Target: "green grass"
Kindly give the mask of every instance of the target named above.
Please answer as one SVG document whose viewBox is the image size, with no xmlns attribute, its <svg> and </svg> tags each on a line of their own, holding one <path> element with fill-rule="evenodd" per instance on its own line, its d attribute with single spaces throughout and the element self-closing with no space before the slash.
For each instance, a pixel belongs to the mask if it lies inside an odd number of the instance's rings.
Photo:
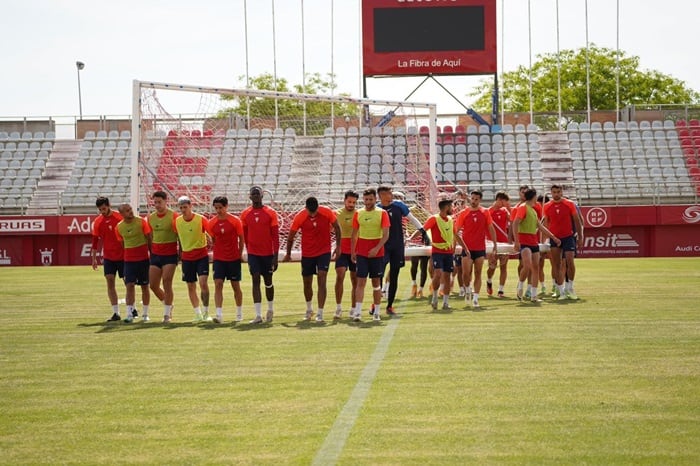
<svg viewBox="0 0 700 466">
<path fill-rule="evenodd" d="M 337 462 L 344 465 L 368 464 L 700 464 L 700 258 L 676 259 L 599 259 L 578 261 L 577 290 L 580 302 L 546 302 L 537 307 L 510 300 L 482 299 L 483 312 L 471 312 L 455 297 L 452 313 L 430 312 L 426 302 L 405 299 L 398 304 L 402 316 Z M 105 323 L 110 314 L 102 275 L 86 267 L 0 268 L 0 463 L 5 464 L 308 464 L 312 462 L 357 383 L 389 322 L 306 324 L 298 264 L 283 264 L 276 276 L 276 313 L 273 325 L 193 325 L 184 285 L 176 283 L 175 325 L 158 324 L 162 306 L 151 306 L 155 322 L 146 324 Z M 253 317 L 248 276 L 243 279 L 245 321 Z M 399 296 L 408 296 L 408 269 L 402 272 Z M 233 317 L 232 292 L 227 288 L 225 307 L 228 321 Z M 506 292 L 514 294 L 514 265 Z"/>
</svg>

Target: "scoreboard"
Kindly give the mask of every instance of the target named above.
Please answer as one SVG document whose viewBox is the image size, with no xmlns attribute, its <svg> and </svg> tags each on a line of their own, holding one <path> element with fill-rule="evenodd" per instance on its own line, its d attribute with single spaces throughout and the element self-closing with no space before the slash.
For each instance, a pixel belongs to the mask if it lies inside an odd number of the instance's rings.
<svg viewBox="0 0 700 466">
<path fill-rule="evenodd" d="M 364 76 L 427 75 L 495 74 L 497 70 L 496 32 L 496 0 L 363 0 L 362 6 L 363 72 Z"/>
</svg>

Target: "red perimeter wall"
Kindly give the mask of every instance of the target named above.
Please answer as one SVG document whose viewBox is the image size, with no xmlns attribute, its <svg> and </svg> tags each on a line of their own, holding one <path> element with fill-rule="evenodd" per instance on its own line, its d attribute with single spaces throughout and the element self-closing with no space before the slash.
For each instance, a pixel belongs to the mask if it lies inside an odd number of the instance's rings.
<svg viewBox="0 0 700 466">
<path fill-rule="evenodd" d="M 700 205 L 666 205 L 662 206 L 617 206 L 583 207 L 582 211 L 585 221 L 584 249 L 578 253 L 580 257 L 667 257 L 700 256 Z M 91 227 L 96 215 L 68 215 L 64 216 L 0 216 L 0 266 L 63 265 L 90 265 Z"/>
</svg>

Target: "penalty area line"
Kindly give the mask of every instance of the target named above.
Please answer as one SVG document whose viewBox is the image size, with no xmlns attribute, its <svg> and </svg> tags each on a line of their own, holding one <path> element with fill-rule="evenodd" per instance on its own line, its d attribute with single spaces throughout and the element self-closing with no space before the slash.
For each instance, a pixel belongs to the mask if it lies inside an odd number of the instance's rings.
<svg viewBox="0 0 700 466">
<path fill-rule="evenodd" d="M 385 357 L 400 319 L 392 317 L 384 330 L 378 343 L 367 364 L 363 370 L 348 400 L 337 417 L 323 444 L 317 453 L 312 463 L 314 465 L 327 465 L 336 464 L 339 457 L 343 450 L 348 437 L 358 418 L 360 410 L 371 389 L 374 380 L 380 366 Z"/>
</svg>

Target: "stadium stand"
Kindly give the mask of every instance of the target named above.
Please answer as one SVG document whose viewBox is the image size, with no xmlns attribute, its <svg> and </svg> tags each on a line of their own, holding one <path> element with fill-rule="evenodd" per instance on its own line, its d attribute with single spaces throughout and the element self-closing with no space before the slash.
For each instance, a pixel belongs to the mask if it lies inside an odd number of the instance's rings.
<svg viewBox="0 0 700 466">
<path fill-rule="evenodd" d="M 488 127 L 443 126 L 438 141 L 436 167 L 439 185 L 445 190 L 482 188 L 487 200 L 500 188 L 513 192 L 523 182 L 541 187 L 556 181 L 575 186 L 577 198 L 584 204 L 601 203 L 696 202 L 700 191 L 700 121 L 696 120 L 572 123 L 562 132 L 545 132 L 532 125 L 504 125 L 498 133 L 490 133 Z M 230 129 L 224 132 L 198 131 L 146 132 L 146 143 L 161 156 L 156 171 L 144 185 L 144 190 L 167 189 L 175 196 L 187 194 L 203 209 L 208 209 L 213 194 L 227 194 L 237 209 L 247 204 L 247 191 L 251 184 L 261 184 L 280 202 L 314 185 L 320 200 L 340 198 L 346 188 L 386 182 L 411 193 L 427 170 L 427 127 L 327 128 L 321 136 L 300 136 L 292 129 Z M 128 201 L 131 169 L 131 134 L 127 131 L 86 131 L 83 141 L 56 141 L 54 132 L 12 132 L 0 132 L 0 208 L 2 213 L 71 213 L 94 212 L 94 197 L 106 194 L 116 203 Z"/>
</svg>

